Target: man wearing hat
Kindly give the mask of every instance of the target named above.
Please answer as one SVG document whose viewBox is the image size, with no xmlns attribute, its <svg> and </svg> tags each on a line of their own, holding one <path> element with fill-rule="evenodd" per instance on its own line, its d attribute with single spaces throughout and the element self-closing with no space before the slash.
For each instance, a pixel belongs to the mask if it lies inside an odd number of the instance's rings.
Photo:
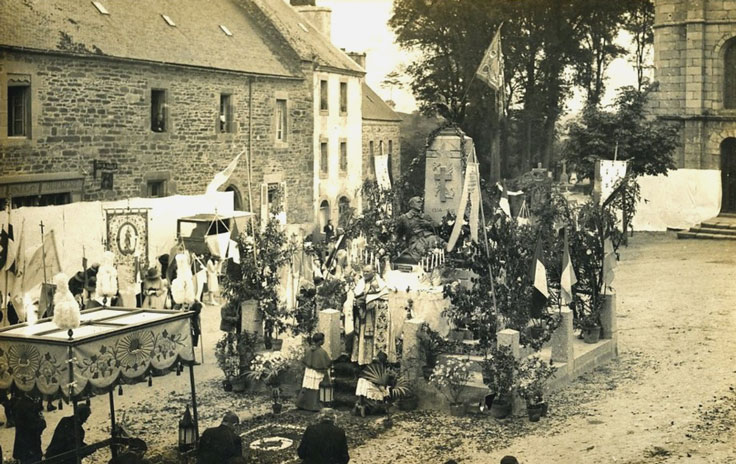
<svg viewBox="0 0 736 464">
<path fill-rule="evenodd" d="M 309 425 L 304 433 L 298 449 L 298 455 L 302 460 L 303 464 L 347 464 L 350 460 L 345 432 L 335 424 L 336 418 L 336 414 L 334 410 L 330 408 L 323 408 L 319 413 L 316 424 Z"/>
<path fill-rule="evenodd" d="M 75 436 L 78 436 L 80 448 L 88 445 L 84 442 L 85 432 L 83 425 L 91 415 L 91 409 L 86 403 L 79 403 L 76 408 L 76 423 L 77 429 L 75 433 L 75 416 L 73 415 L 61 418 L 55 430 L 51 441 L 46 451 L 46 459 L 75 450 Z M 76 458 L 73 453 L 58 463 L 62 464 L 76 464 Z"/>
<path fill-rule="evenodd" d="M 144 299 L 143 301 L 142 308 L 161 309 L 165 309 L 168 290 L 166 281 L 162 279 L 157 267 L 153 266 L 148 269 L 143 284 Z"/>
<path fill-rule="evenodd" d="M 224 463 L 229 463 L 240 462 L 242 459 L 242 446 L 241 439 L 235 432 L 233 428 L 239 424 L 239 419 L 237 415 L 232 412 L 228 412 L 224 416 L 220 425 L 206 429 L 201 436 L 197 452 L 197 464 Z"/>
</svg>

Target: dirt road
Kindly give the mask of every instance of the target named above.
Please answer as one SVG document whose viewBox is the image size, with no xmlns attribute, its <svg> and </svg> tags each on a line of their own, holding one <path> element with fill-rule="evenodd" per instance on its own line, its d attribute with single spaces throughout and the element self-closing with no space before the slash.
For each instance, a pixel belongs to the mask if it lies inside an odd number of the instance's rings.
<svg viewBox="0 0 736 464">
<path fill-rule="evenodd" d="M 563 391 L 550 398 L 551 416 L 533 425 L 521 417 L 501 425 L 492 420 L 452 419 L 433 414 L 423 422 L 400 423 L 395 429 L 351 452 L 355 462 L 440 463 L 452 458 L 461 463 L 496 463 L 506 454 L 516 455 L 523 464 L 616 463 L 736 463 L 736 261 L 736 242 L 677 240 L 672 234 L 639 234 L 634 237 L 629 247 L 622 250 L 614 284 L 618 294 L 619 359 L 593 373 L 579 379 Z"/>
</svg>

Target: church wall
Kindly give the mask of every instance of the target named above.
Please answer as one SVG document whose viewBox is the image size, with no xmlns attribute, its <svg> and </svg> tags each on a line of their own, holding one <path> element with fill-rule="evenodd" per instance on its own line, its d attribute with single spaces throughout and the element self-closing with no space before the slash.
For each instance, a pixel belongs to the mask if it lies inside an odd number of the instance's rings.
<svg viewBox="0 0 736 464">
<path fill-rule="evenodd" d="M 165 182 L 165 194 L 198 194 L 203 192 L 215 173 L 223 169 L 236 155 L 248 146 L 249 78 L 244 74 L 115 60 L 102 57 L 79 57 L 10 51 L 0 51 L 0 184 L 11 178 L 48 174 L 61 171 L 78 173 L 85 184 L 79 200 L 113 200 L 147 195 L 147 182 L 159 180 Z M 312 197 L 313 128 L 311 84 L 299 79 L 280 79 L 259 77 L 252 80 L 253 153 L 252 182 L 254 212 L 259 213 L 260 185 L 266 175 L 278 174 L 288 185 L 287 220 L 294 223 L 312 222 L 313 218 Z M 18 73 L 31 77 L 31 138 L 8 137 L 8 74 Z M 167 132 L 151 131 L 151 89 L 165 89 L 168 108 Z M 218 131 L 220 97 L 222 93 L 232 95 L 233 131 L 225 134 Z M 287 142 L 276 143 L 276 98 L 287 99 Z M 248 207 L 247 159 L 244 154 L 230 182 L 243 194 L 244 209 Z M 93 160 L 117 163 L 112 189 L 102 189 L 100 173 L 93 174 Z"/>
<path fill-rule="evenodd" d="M 736 37 L 736 0 L 656 0 L 654 57 L 655 79 L 660 84 L 651 107 L 656 115 L 680 125 L 682 141 L 675 158 L 680 168 L 720 169 L 720 135 L 736 128 L 736 110 L 723 109 L 724 47 L 728 41 Z"/>
</svg>

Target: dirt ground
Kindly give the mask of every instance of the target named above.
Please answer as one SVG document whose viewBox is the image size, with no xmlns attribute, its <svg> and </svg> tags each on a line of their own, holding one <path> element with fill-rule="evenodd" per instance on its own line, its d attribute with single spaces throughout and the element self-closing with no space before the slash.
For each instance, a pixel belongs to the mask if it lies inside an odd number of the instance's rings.
<svg viewBox="0 0 736 464">
<path fill-rule="evenodd" d="M 365 418 L 366 440 L 351 438 L 351 462 L 442 463 L 451 458 L 461 463 L 496 463 L 506 454 L 516 455 L 522 464 L 543 464 L 596 462 L 632 464 L 643 463 L 736 463 L 736 280 L 736 241 L 677 240 L 672 234 L 636 234 L 628 248 L 622 249 L 614 283 L 618 296 L 619 358 L 579 379 L 549 398 L 550 415 L 535 424 L 522 417 L 499 421 L 478 414 L 458 419 L 433 410 L 396 414 L 394 427 L 377 435 L 376 418 Z M 114 396 L 119 421 L 124 413 L 129 431 L 147 440 L 154 452 L 175 447 L 178 420 L 189 397 L 189 379 L 187 370 L 180 376 L 155 377 L 151 388 L 144 383 L 124 388 L 124 396 Z M 226 410 L 234 410 L 244 419 L 262 417 L 270 408 L 265 396 L 226 394 L 220 386 L 221 374 L 214 363 L 213 345 L 218 337 L 219 308 L 212 306 L 205 309 L 205 363 L 195 367 L 202 428 L 216 424 Z M 108 397 L 104 396 L 92 399 L 93 413 L 87 428 L 90 440 L 105 438 L 109 433 Z M 45 447 L 59 418 L 70 413 L 70 406 L 45 415 L 49 426 L 42 440 Z M 0 428 L 0 440 L 6 459 L 11 454 L 14 429 Z M 350 434 L 360 434 L 361 426 L 343 410 L 337 422 L 345 424 Z M 109 459 L 108 451 L 100 451 L 84 462 L 103 463 Z"/>
</svg>

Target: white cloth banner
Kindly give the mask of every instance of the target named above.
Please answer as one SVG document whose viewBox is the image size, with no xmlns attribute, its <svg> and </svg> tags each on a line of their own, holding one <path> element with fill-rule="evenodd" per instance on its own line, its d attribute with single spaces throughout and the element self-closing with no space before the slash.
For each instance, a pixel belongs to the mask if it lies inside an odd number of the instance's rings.
<svg viewBox="0 0 736 464">
<path fill-rule="evenodd" d="M 230 231 L 227 231 L 219 234 L 205 235 L 205 241 L 207 245 L 210 252 L 214 255 L 221 258 L 225 256 L 227 252 L 231 234 Z"/>
<path fill-rule="evenodd" d="M 480 202 L 479 182 L 478 173 L 478 163 L 469 162 L 466 167 L 466 171 L 460 203 L 457 210 L 456 221 L 449 240 L 446 247 L 447 252 L 452 251 L 458 238 L 463 225 L 465 212 L 468 201 L 468 197 L 470 197 L 471 210 L 469 219 L 471 235 L 472 240 L 478 242 L 478 217 Z"/>
<path fill-rule="evenodd" d="M 641 200 L 637 206 L 637 211 L 633 221 L 634 231 L 664 231 L 668 228 L 681 229 L 686 229 L 703 221 L 717 216 L 721 207 L 721 170 L 687 169 L 679 169 L 668 172 L 668 176 L 642 176 L 637 179 L 640 185 Z"/>
<path fill-rule="evenodd" d="M 391 188 L 391 183 L 388 168 L 388 155 L 382 155 L 375 155 L 374 158 L 376 177 L 377 182 L 380 187 L 387 190 Z"/>
<path fill-rule="evenodd" d="M 601 202 L 604 202 L 612 193 L 617 182 L 626 175 L 626 172 L 628 161 L 599 160 L 597 163 L 598 167 L 595 180 L 594 190 L 599 191 Z"/>
<path fill-rule="evenodd" d="M 23 207 L 13 210 L 11 219 L 14 225 L 14 232 L 22 230 L 22 251 L 26 262 L 41 244 L 41 234 L 39 224 L 43 220 L 45 232 L 54 231 L 57 243 L 61 271 L 71 276 L 82 269 L 82 257 L 86 256 L 90 265 L 99 261 L 105 248 L 104 241 L 106 236 L 105 209 L 112 208 L 149 208 L 149 233 L 148 260 L 149 266 L 159 255 L 168 254 L 176 242 L 176 227 L 178 218 L 203 213 L 226 215 L 233 212 L 233 192 L 217 192 L 209 195 L 185 196 L 172 196 L 161 198 L 135 198 L 110 202 L 77 202 L 65 205 L 37 207 Z M 13 290 L 15 275 L 9 273 L 9 288 Z M 0 288 L 4 287 L 5 278 L 0 278 Z M 16 235 L 15 240 L 21 240 Z"/>
</svg>

